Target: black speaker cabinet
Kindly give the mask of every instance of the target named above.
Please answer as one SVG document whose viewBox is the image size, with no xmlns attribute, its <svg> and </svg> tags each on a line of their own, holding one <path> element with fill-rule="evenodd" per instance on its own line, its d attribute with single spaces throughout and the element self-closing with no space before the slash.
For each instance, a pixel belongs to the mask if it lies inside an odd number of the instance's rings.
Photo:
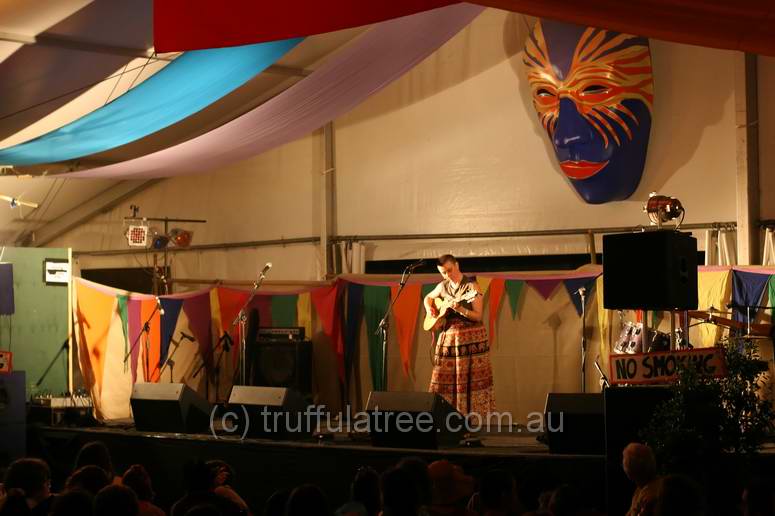
<svg viewBox="0 0 775 516">
<path fill-rule="evenodd" d="M 248 383 L 253 386 L 284 387 L 293 389 L 305 396 L 309 396 L 312 391 L 312 343 L 308 341 L 273 341 L 259 340 L 248 347 Z"/>
<path fill-rule="evenodd" d="M 307 412 L 307 406 L 302 395 L 297 391 L 284 387 L 248 386 L 241 386 L 235 385 L 232 389 L 228 403 L 228 409 L 236 413 L 237 409 L 242 412 L 238 417 L 247 416 L 245 432 L 246 436 L 279 439 L 296 439 L 308 436 L 315 432 L 318 424 L 317 417 L 312 411 Z"/>
<path fill-rule="evenodd" d="M 548 393 L 546 401 L 544 415 L 544 428 L 551 453 L 566 454 L 603 454 L 605 450 L 603 410 L 603 396 L 599 393 Z"/>
<path fill-rule="evenodd" d="M 635 233 L 603 235 L 603 263 L 604 307 L 610 309 L 677 310 L 696 310 L 698 305 L 697 276 L 697 241 L 691 235 L 671 230 L 660 230 Z"/>
<path fill-rule="evenodd" d="M 0 465 L 6 465 L 16 459 L 24 457 L 26 453 L 26 394 L 25 371 L 15 371 L 7 374 L 0 374 Z"/>
<path fill-rule="evenodd" d="M 182 383 L 138 383 L 134 385 L 131 397 L 131 404 L 136 430 L 141 431 L 151 431 L 185 433 L 195 433 L 204 432 L 209 429 L 211 407 L 209 403 L 186 385 Z"/>
<path fill-rule="evenodd" d="M 366 409 L 370 417 L 369 427 L 372 444 L 379 447 L 390 447 L 432 449 L 458 446 L 465 430 L 464 417 L 442 397 L 436 393 L 424 392 L 396 392 L 374 391 L 369 394 Z"/>
<path fill-rule="evenodd" d="M 607 490 L 607 514 L 625 514 L 629 507 L 634 486 L 625 476 L 622 467 L 622 450 L 631 442 L 642 442 L 641 431 L 649 425 L 659 404 L 670 399 L 672 390 L 667 386 L 630 386 L 626 387 L 610 387 L 604 391 L 604 399 Z"/>
</svg>

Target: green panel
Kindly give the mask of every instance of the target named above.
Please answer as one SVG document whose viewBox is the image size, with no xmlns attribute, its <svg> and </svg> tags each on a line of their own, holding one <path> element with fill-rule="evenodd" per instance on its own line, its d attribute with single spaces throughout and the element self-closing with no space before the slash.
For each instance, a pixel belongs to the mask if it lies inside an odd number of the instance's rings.
<svg viewBox="0 0 775 516">
<path fill-rule="evenodd" d="M 45 285 L 43 273 L 43 263 L 46 258 L 68 259 L 68 249 L 38 248 L 13 248 L 5 247 L 1 261 L 13 264 L 15 314 L 11 316 L 0 316 L 0 348 L 13 351 L 13 370 L 26 370 L 27 397 L 37 392 L 59 395 L 67 390 L 67 350 L 60 352 L 68 334 L 68 289 L 66 285 Z M 53 364 L 40 388 L 33 387 L 50 364 Z"/>
</svg>

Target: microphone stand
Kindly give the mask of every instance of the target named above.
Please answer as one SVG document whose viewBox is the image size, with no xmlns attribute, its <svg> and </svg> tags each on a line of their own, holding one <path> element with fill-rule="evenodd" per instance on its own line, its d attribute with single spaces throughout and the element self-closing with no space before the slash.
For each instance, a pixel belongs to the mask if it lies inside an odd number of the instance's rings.
<svg viewBox="0 0 775 516">
<path fill-rule="evenodd" d="M 381 334 L 382 339 L 382 389 L 387 392 L 387 378 L 388 340 L 389 318 L 389 314 L 404 288 L 408 279 L 411 275 L 414 268 L 411 264 L 404 269 L 395 298 L 393 298 L 377 328 L 376 334 Z"/>
<path fill-rule="evenodd" d="M 254 283 L 250 295 L 239 311 L 232 323 L 227 334 L 229 334 L 239 323 L 239 345 L 240 345 L 238 362 L 239 360 L 239 385 L 245 385 L 246 377 L 246 323 L 247 321 L 246 310 L 254 298 L 266 275 L 271 264 L 259 273 L 258 279 Z"/>
<path fill-rule="evenodd" d="M 159 304 L 156 303 L 153 310 L 146 321 L 144 323 L 140 333 L 138 335 L 124 358 L 124 363 L 126 363 L 136 348 L 144 333 L 146 337 L 145 342 L 145 360 L 146 382 L 150 381 L 150 368 L 148 352 L 149 351 L 150 323 L 159 308 Z"/>
<path fill-rule="evenodd" d="M 586 392 L 585 378 L 586 356 L 587 341 L 586 338 L 586 309 L 585 296 L 586 288 L 580 287 L 577 292 L 581 298 L 582 314 L 582 328 L 581 351 L 581 392 L 584 393 Z"/>
<path fill-rule="evenodd" d="M 215 384 L 215 403 L 219 403 L 219 392 L 220 364 L 224 352 L 228 352 L 232 346 L 230 334 L 224 333 L 219 339 L 217 345 L 210 348 L 204 357 L 202 357 L 202 363 L 192 375 L 191 378 L 196 378 L 200 372 L 204 369 L 209 360 L 211 360 L 216 350 L 220 348 L 220 352 L 214 366 Z M 205 379 L 206 396 L 209 401 L 209 378 Z"/>
</svg>

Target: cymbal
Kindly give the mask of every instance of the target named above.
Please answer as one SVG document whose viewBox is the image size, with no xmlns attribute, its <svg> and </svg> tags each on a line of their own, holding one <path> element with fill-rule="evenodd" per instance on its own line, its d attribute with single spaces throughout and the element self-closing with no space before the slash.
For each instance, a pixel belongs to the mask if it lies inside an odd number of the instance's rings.
<svg viewBox="0 0 775 516">
<path fill-rule="evenodd" d="M 736 329 L 745 331 L 749 331 L 749 325 L 744 322 L 718 316 L 713 313 L 705 311 L 688 311 L 689 317 L 702 320 L 703 321 L 732 329 Z M 752 323 L 750 326 L 750 333 L 745 337 L 750 338 L 772 338 L 775 333 L 775 329 L 772 324 L 760 323 Z"/>
</svg>

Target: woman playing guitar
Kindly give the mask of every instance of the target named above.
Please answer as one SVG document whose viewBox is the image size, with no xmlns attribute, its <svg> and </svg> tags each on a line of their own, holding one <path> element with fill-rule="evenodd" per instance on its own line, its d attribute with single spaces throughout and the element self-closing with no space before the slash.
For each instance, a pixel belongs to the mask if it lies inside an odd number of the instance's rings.
<svg viewBox="0 0 775 516">
<path fill-rule="evenodd" d="M 462 414 L 477 413 L 485 416 L 495 410 L 492 373 L 486 329 L 482 323 L 483 302 L 478 283 L 463 275 L 454 256 L 447 254 L 438 258 L 437 268 L 443 279 L 424 299 L 424 305 L 429 317 L 438 317 L 437 300 L 445 301 L 452 310 L 447 310 L 446 319 L 439 330 L 434 353 L 434 364 L 429 391 L 440 394 Z"/>
</svg>

